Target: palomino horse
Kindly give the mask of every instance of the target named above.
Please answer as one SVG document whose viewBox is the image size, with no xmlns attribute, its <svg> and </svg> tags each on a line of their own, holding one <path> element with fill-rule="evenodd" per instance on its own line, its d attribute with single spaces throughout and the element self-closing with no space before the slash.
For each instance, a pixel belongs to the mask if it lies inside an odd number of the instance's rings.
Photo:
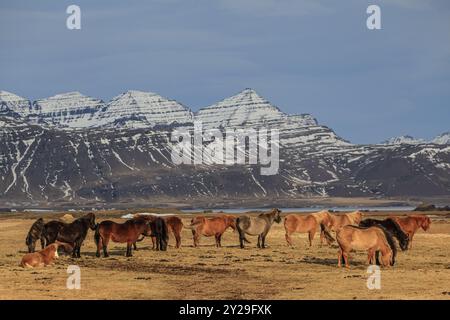
<svg viewBox="0 0 450 320">
<path fill-rule="evenodd" d="M 368 264 L 371 264 L 375 259 L 375 252 L 380 251 L 382 256 L 381 260 L 383 266 L 389 266 L 395 264 L 396 248 L 395 243 L 391 235 L 382 226 L 376 226 L 367 228 L 363 228 L 351 225 L 347 225 L 339 229 L 336 234 L 336 239 L 340 247 L 338 259 L 338 266 L 341 267 L 342 259 L 343 257 L 346 268 L 349 268 L 349 264 L 348 257 L 351 250 L 363 250 L 368 252 Z"/>
<path fill-rule="evenodd" d="M 362 219 L 363 214 L 359 211 L 353 211 L 355 212 L 340 214 L 330 214 L 331 218 L 330 228 L 331 230 L 336 232 L 337 231 L 341 228 L 348 225 L 359 225 L 359 224 Z"/>
<path fill-rule="evenodd" d="M 96 226 L 94 239 L 97 246 L 96 256 L 100 258 L 100 250 L 103 249 L 104 258 L 109 256 L 107 248 L 110 240 L 120 243 L 127 243 L 126 257 L 132 257 L 132 245 L 141 235 L 150 236 L 152 231 L 150 224 L 151 222 L 141 219 L 131 219 L 121 224 L 108 220 L 102 222 Z"/>
<path fill-rule="evenodd" d="M 193 217 L 191 221 L 191 225 L 185 227 L 192 230 L 194 247 L 198 247 L 200 238 L 202 235 L 208 237 L 215 236 L 216 247 L 221 247 L 221 238 L 223 234 L 229 227 L 233 229 L 233 232 L 236 228 L 236 217 L 229 215 L 223 215 L 215 217 L 209 218 L 202 216 Z"/>
<path fill-rule="evenodd" d="M 176 241 L 176 248 L 181 248 L 181 233 L 184 225 L 182 221 L 179 217 L 175 216 L 166 216 L 161 218 L 165 220 L 169 232 L 172 233 Z M 157 217 L 153 215 L 141 215 L 137 214 L 133 219 L 142 219 L 146 220 L 150 222 L 156 220 Z M 152 236 L 151 239 L 152 239 L 153 249 L 157 249 L 156 237 Z M 134 250 L 138 250 L 135 242 L 133 245 Z M 138 239 L 137 242 L 141 241 L 146 237 L 141 237 L 143 238 Z"/>
<path fill-rule="evenodd" d="M 401 250 L 404 251 L 408 249 L 409 243 L 409 239 L 408 234 L 406 234 L 395 220 L 391 218 L 388 218 L 384 220 L 366 219 L 360 222 L 359 227 L 368 227 L 381 225 L 383 227 L 389 232 L 398 240 Z"/>
<path fill-rule="evenodd" d="M 319 227 L 321 227 L 321 243 L 322 245 L 324 235 L 329 245 L 334 240 L 327 230 L 331 224 L 331 217 L 328 211 L 322 211 L 308 215 L 296 214 L 290 214 L 286 216 L 284 220 L 285 236 L 287 242 L 289 246 L 293 246 L 291 235 L 296 232 L 303 233 L 308 233 L 309 245 L 312 246 L 312 242 L 314 238 L 315 234 Z"/>
<path fill-rule="evenodd" d="M 46 266 L 53 264 L 54 259 L 58 257 L 58 247 L 61 246 L 68 247 L 70 251 L 72 248 L 70 245 L 57 241 L 49 245 L 40 251 L 26 254 L 22 259 L 20 265 L 21 267 L 25 267 L 29 268 Z"/>
<path fill-rule="evenodd" d="M 44 228 L 45 224 L 43 218 L 39 218 L 34 222 L 29 231 L 27 235 L 26 240 L 25 242 L 28 248 L 28 252 L 31 253 L 35 252 L 35 248 L 37 240 L 40 240 L 41 245 L 41 249 L 45 249 L 45 239 L 43 235 Z"/>
<path fill-rule="evenodd" d="M 71 223 L 63 225 L 59 230 L 57 234 L 56 241 L 67 243 L 73 246 L 72 256 L 76 258 L 81 258 L 80 251 L 81 246 L 87 235 L 88 229 L 95 230 L 95 217 L 94 213 L 88 213 L 82 217 L 75 220 Z"/>
<path fill-rule="evenodd" d="M 404 232 L 408 234 L 409 240 L 409 248 L 412 249 L 412 241 L 415 234 L 420 227 L 425 231 L 429 229 L 431 222 L 430 218 L 425 215 L 410 215 L 405 217 L 395 217 L 393 218 L 400 226 Z"/>
<path fill-rule="evenodd" d="M 267 213 L 262 213 L 255 217 L 246 215 L 238 217 L 236 220 L 236 227 L 239 233 L 240 247 L 244 249 L 245 234 L 254 236 L 258 235 L 258 248 L 265 248 L 265 239 L 271 227 L 274 222 L 279 223 L 282 221 L 280 216 L 281 210 L 277 209 L 273 209 Z"/>
</svg>

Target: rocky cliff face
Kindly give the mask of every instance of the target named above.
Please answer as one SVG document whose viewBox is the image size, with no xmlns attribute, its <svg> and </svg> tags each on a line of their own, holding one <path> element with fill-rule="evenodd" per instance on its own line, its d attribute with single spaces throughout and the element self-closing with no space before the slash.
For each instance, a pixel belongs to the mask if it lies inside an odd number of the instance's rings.
<svg viewBox="0 0 450 320">
<path fill-rule="evenodd" d="M 247 89 L 237 95 L 202 109 L 196 114 L 178 103 L 155 94 L 132 91 L 122 94 L 105 104 L 100 100 L 73 93 L 59 95 L 32 103 L 15 95 L 2 92 L 0 99 L 0 203 L 7 205 L 46 203 L 115 203 L 141 200 L 150 202 L 154 199 L 179 199 L 185 201 L 199 197 L 239 199 L 245 197 L 265 199 L 281 197 L 295 198 L 317 196 L 413 196 L 450 195 L 450 146 L 444 135 L 433 142 L 406 143 L 401 142 L 373 145 L 354 145 L 338 136 L 330 128 L 320 125 L 311 115 L 286 115 L 251 89 Z M 247 164 L 223 165 L 211 163 L 199 165 L 175 165 L 170 158 L 174 145 L 169 141 L 173 126 L 192 128 L 193 120 L 202 120 L 204 128 L 277 128 L 280 134 L 280 167 L 277 175 L 261 175 L 260 166 Z"/>
</svg>

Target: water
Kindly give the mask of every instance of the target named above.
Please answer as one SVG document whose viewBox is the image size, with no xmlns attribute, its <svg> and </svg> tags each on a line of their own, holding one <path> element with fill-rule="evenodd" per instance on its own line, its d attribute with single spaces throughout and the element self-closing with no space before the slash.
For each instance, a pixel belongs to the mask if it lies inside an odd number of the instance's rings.
<svg viewBox="0 0 450 320">
<path fill-rule="evenodd" d="M 278 208 L 284 212 L 312 212 L 324 210 L 343 211 L 354 211 L 359 210 L 363 211 L 365 210 L 386 212 L 393 211 L 411 211 L 416 208 L 412 206 L 342 206 L 340 207 L 308 207 L 286 208 Z M 230 213 L 231 214 L 240 213 L 250 211 L 266 211 L 270 209 L 264 208 L 235 208 L 211 209 L 200 208 L 196 209 L 181 210 L 184 212 L 190 213 L 191 212 L 201 212 L 206 211 Z"/>
</svg>

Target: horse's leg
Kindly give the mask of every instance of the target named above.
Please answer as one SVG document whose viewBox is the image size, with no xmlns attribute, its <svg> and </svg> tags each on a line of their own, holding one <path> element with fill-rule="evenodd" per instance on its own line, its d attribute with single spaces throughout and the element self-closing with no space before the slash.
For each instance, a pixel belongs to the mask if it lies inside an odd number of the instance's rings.
<svg viewBox="0 0 450 320">
<path fill-rule="evenodd" d="M 176 240 L 176 248 L 180 248 L 181 246 L 181 236 L 179 231 L 174 231 L 174 236 Z"/>
<path fill-rule="evenodd" d="M 127 242 L 127 251 L 126 256 L 128 257 L 132 257 L 132 244 L 131 242 Z"/>
<path fill-rule="evenodd" d="M 242 234 L 244 233 L 240 230 L 238 230 L 239 234 L 239 236 L 240 248 L 242 249 L 244 248 L 244 244 L 245 234 Z"/>
<path fill-rule="evenodd" d="M 100 252 L 103 248 L 103 241 L 101 235 L 99 240 L 98 238 L 97 246 L 96 257 L 100 257 L 101 256 Z"/>
<path fill-rule="evenodd" d="M 267 233 L 266 233 L 262 235 L 261 238 L 262 241 L 261 246 L 263 249 L 266 248 L 265 244 L 265 240 Z"/>
<path fill-rule="evenodd" d="M 342 265 L 342 259 L 343 251 L 341 247 L 338 252 L 338 267 L 340 268 Z"/>
<path fill-rule="evenodd" d="M 374 251 L 373 249 L 369 249 L 368 252 L 367 260 L 367 264 L 371 265 L 373 260 Z"/>
<path fill-rule="evenodd" d="M 41 248 L 44 249 L 45 247 L 45 238 L 43 237 L 40 238 Z"/>
<path fill-rule="evenodd" d="M 261 243 L 260 245 L 261 239 L 261 235 L 258 235 L 258 239 L 257 246 L 259 248 L 261 248 Z"/>
<path fill-rule="evenodd" d="M 349 263 L 349 256 L 348 252 L 343 252 L 343 256 L 345 263 L 346 268 L 350 268 Z"/>
<path fill-rule="evenodd" d="M 105 239 L 101 238 L 103 250 L 104 257 L 109 257 L 109 254 L 107 248 L 110 239 L 108 235 Z"/>
<path fill-rule="evenodd" d="M 290 236 L 290 231 L 289 233 L 286 229 L 285 237 L 288 244 L 288 246 L 293 246 L 291 237 Z"/>
<path fill-rule="evenodd" d="M 414 235 L 414 233 L 411 233 L 409 236 L 409 249 L 412 249 L 412 243 Z"/>
<path fill-rule="evenodd" d="M 194 247 L 198 247 L 199 246 L 200 234 L 199 232 L 193 231 L 193 236 L 194 234 L 193 238 L 194 242 Z"/>
<path fill-rule="evenodd" d="M 219 233 L 218 239 L 219 247 L 223 247 L 221 245 L 221 240 L 223 233 L 221 233 L 220 235 Z"/>
<path fill-rule="evenodd" d="M 133 246 L 132 244 L 134 250 L 137 251 L 138 251 L 138 249 L 136 243 L 137 242 L 133 242 Z"/>
<path fill-rule="evenodd" d="M 312 242 L 314 238 L 316 230 L 314 229 L 313 229 L 308 232 L 309 244 L 310 248 L 312 246 Z"/>
</svg>

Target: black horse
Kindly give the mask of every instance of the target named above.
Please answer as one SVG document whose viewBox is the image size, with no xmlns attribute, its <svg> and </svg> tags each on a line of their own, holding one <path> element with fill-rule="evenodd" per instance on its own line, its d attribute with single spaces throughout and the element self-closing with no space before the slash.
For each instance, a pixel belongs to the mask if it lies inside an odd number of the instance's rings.
<svg viewBox="0 0 450 320">
<path fill-rule="evenodd" d="M 42 235 L 47 245 L 54 243 L 57 239 L 58 234 L 61 229 L 66 226 L 68 226 L 68 224 L 60 221 L 54 220 L 52 220 L 44 225 L 43 232 L 42 230 Z"/>
<path fill-rule="evenodd" d="M 159 217 L 150 222 L 151 234 L 151 236 L 156 238 L 156 250 L 166 251 L 167 249 L 169 237 L 168 239 L 168 227 L 166 222 L 164 218 Z"/>
<path fill-rule="evenodd" d="M 73 246 L 72 257 L 77 258 L 81 258 L 80 251 L 81 246 L 87 235 L 88 229 L 95 230 L 96 226 L 95 221 L 95 217 L 94 213 L 89 213 L 85 215 L 68 224 L 62 223 L 54 223 L 54 225 L 57 229 L 58 225 L 60 228 L 57 233 L 56 239 L 54 241 L 69 243 Z M 54 232 L 56 230 L 50 230 Z M 45 235 L 48 236 L 48 234 Z"/>
<path fill-rule="evenodd" d="M 44 226 L 45 226 L 43 218 L 39 218 L 34 222 L 29 231 L 27 235 L 26 240 L 25 242 L 28 248 L 28 252 L 31 253 L 35 252 L 35 248 L 37 240 L 40 240 L 41 244 L 41 248 L 44 249 L 45 247 L 45 238 L 43 234 L 44 230 Z"/>
<path fill-rule="evenodd" d="M 408 249 L 409 242 L 409 238 L 407 234 L 403 231 L 396 221 L 390 218 L 384 220 L 366 219 L 360 222 L 359 226 L 361 227 L 382 226 L 398 240 L 401 250 L 404 251 Z"/>
</svg>

